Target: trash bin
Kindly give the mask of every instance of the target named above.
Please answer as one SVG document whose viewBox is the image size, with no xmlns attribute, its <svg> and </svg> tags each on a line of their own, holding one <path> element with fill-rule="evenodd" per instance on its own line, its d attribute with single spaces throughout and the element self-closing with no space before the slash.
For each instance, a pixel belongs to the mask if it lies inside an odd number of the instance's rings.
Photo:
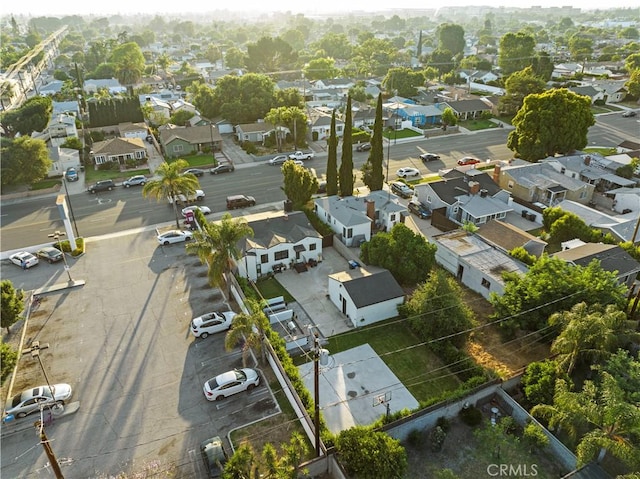
<svg viewBox="0 0 640 479">
<path fill-rule="evenodd" d="M 284 211 L 287 212 L 292 212 L 293 210 L 293 202 L 290 200 L 288 199 L 284 201 Z"/>
</svg>

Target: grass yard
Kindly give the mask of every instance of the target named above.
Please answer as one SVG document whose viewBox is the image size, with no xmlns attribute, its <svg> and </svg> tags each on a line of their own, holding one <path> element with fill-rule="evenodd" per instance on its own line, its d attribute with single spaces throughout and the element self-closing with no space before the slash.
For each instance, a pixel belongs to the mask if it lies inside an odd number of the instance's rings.
<svg viewBox="0 0 640 479">
<path fill-rule="evenodd" d="M 460 121 L 457 125 L 468 130 L 473 131 L 482 130 L 487 129 L 498 128 L 498 125 L 492 121 L 488 119 L 476 119 L 470 120 Z"/>
<path fill-rule="evenodd" d="M 178 160 L 178 159 L 182 159 L 188 162 L 190 167 L 204 167 L 202 166 L 212 167 L 214 166 L 215 160 L 210 152 L 205 154 L 194 154 L 177 158 L 166 159 L 169 164 Z"/>
<path fill-rule="evenodd" d="M 357 346 L 368 343 L 420 403 L 432 401 L 434 397 L 439 397 L 448 391 L 453 391 L 459 386 L 460 382 L 456 376 L 452 376 L 442 363 L 438 357 L 425 346 L 415 346 L 422 343 L 404 321 L 392 320 L 383 324 L 377 324 L 329 338 L 329 342 L 326 348 L 333 354 L 350 349 Z"/>
<path fill-rule="evenodd" d="M 35 191 L 40 190 L 51 188 L 57 185 L 60 185 L 62 180 L 59 178 L 54 178 L 50 179 L 48 178 L 32 184 L 31 186 L 31 190 Z"/>
<path fill-rule="evenodd" d="M 261 294 L 263 298 L 268 299 L 280 296 L 283 296 L 286 302 L 291 302 L 296 301 L 294 297 L 273 277 L 268 279 L 262 279 L 257 282 L 256 285 Z"/>
<path fill-rule="evenodd" d="M 419 137 L 424 136 L 419 133 L 409 129 L 404 129 L 402 130 L 383 131 L 383 136 L 392 141 L 396 139 Z"/>
</svg>

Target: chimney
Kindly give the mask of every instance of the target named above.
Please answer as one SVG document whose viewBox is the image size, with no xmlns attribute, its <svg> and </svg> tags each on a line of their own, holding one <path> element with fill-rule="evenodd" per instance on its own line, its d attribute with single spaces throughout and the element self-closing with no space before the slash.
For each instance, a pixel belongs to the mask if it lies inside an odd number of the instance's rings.
<svg viewBox="0 0 640 479">
<path fill-rule="evenodd" d="M 499 184 L 499 180 L 501 172 L 501 166 L 498 164 L 496 164 L 494 168 L 493 174 L 492 177 L 493 181 L 497 184 Z"/>
<path fill-rule="evenodd" d="M 375 201 L 371 200 L 365 200 L 366 202 L 366 214 L 374 223 L 375 221 Z"/>
<path fill-rule="evenodd" d="M 480 184 L 479 182 L 471 181 L 469 183 L 469 194 L 472 195 L 478 194 L 478 193 L 480 190 Z"/>
<path fill-rule="evenodd" d="M 587 167 L 588 166 L 590 165 L 591 157 L 588 155 L 584 157 L 584 163 Z"/>
</svg>

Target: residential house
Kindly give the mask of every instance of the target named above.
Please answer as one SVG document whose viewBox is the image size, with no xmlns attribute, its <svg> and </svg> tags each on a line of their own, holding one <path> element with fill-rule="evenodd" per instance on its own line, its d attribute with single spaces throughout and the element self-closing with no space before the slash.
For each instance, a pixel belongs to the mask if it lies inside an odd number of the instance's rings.
<svg viewBox="0 0 640 479">
<path fill-rule="evenodd" d="M 347 78 L 336 78 L 334 79 L 321 79 L 314 81 L 312 89 L 315 90 L 338 90 L 346 93 L 350 89 L 355 86 L 354 80 Z"/>
<path fill-rule="evenodd" d="M 48 148 L 49 153 L 49 157 L 51 160 L 51 165 L 47 173 L 47 177 L 58 177 L 64 174 L 67 169 L 71 167 L 79 169 L 81 164 L 80 161 L 79 151 L 75 149 L 63 148 L 58 146 Z"/>
<path fill-rule="evenodd" d="M 92 147 L 91 156 L 95 166 L 109 162 L 117 162 L 123 165 L 127 160 L 144 161 L 147 157 L 147 151 L 143 140 L 139 138 L 115 138 L 104 141 L 95 142 Z"/>
<path fill-rule="evenodd" d="M 77 99 L 72 101 L 65 101 L 61 102 L 53 101 L 52 104 L 52 117 L 65 113 L 68 114 L 76 115 L 76 116 L 80 114 L 80 109 Z"/>
<path fill-rule="evenodd" d="M 629 187 L 636 185 L 636 181 L 621 177 L 616 174 L 617 169 L 624 165 L 624 159 L 620 157 L 619 162 L 607 157 L 592 153 L 587 154 L 580 152 L 575 154 L 559 157 L 549 157 L 538 162 L 550 165 L 558 172 L 567 176 L 595 186 L 600 191 L 607 189 L 626 186 Z M 627 165 L 631 160 L 630 158 Z"/>
<path fill-rule="evenodd" d="M 342 198 L 338 196 L 333 196 L 317 198 L 314 203 L 315 214 L 326 223 L 330 225 L 339 240 L 347 246 L 352 247 L 358 247 L 362 242 L 369 241 L 374 230 L 379 229 L 388 231 L 396 224 L 403 222 L 403 216 L 408 215 L 406 207 L 399 202 L 396 196 L 384 191 L 374 191 L 363 197 L 351 196 Z"/>
<path fill-rule="evenodd" d="M 380 321 L 398 316 L 398 306 L 404 303 L 405 292 L 388 270 L 373 270 L 362 268 L 356 268 L 351 270 L 336 273 L 328 275 L 328 292 L 329 298 L 336 306 L 341 313 L 345 315 L 354 327 L 366 326 Z"/>
<path fill-rule="evenodd" d="M 375 109 L 371 108 L 363 108 L 352 112 L 353 127 L 363 129 L 372 130 L 375 124 Z"/>
<path fill-rule="evenodd" d="M 576 63 L 563 63 L 554 66 L 551 77 L 553 79 L 560 79 L 573 77 L 577 73 L 583 72 L 584 66 Z"/>
<path fill-rule="evenodd" d="M 267 122 L 262 121 L 253 123 L 236 125 L 235 129 L 236 137 L 240 143 L 247 141 L 255 143 L 263 143 L 266 137 L 268 137 L 275 129 L 273 125 Z M 288 132 L 290 131 L 285 127 L 279 127 Z"/>
<path fill-rule="evenodd" d="M 566 200 L 559 203 L 557 206 L 564 210 L 575 214 L 585 222 L 587 226 L 601 230 L 604 234 L 609 233 L 617 240 L 621 242 L 631 241 L 637 243 L 640 239 L 640 232 L 636 230 L 636 225 L 638 221 L 638 211 L 633 211 L 623 215 L 617 215 L 613 216 L 573 201 Z"/>
<path fill-rule="evenodd" d="M 78 138 L 78 132 L 76 126 L 76 116 L 68 113 L 62 113 L 57 115 L 51 119 L 46 129 L 43 133 L 45 138 L 50 141 L 51 146 L 61 146 L 69 138 Z"/>
<path fill-rule="evenodd" d="M 636 278 L 640 272 L 640 265 L 637 261 L 618 245 L 598 243 L 584 243 L 584 244 L 556 253 L 553 256 L 578 266 L 586 267 L 594 260 L 598 261 L 603 270 L 616 273 L 619 283 L 631 288 Z"/>
<path fill-rule="evenodd" d="M 616 149 L 620 153 L 626 153 L 637 158 L 638 157 L 637 153 L 635 156 L 630 153 L 636 152 L 636 153 L 640 151 L 640 142 L 628 140 L 625 140 L 617 145 Z"/>
<path fill-rule="evenodd" d="M 502 276 L 506 272 L 515 272 L 524 274 L 528 271 L 528 267 L 505 252 L 487 243 L 478 235 L 459 229 L 434 236 L 433 240 L 437 247 L 435 257 L 436 262 L 456 277 L 465 286 L 487 298 L 493 293 L 500 295 L 504 292 L 505 283 Z"/>
<path fill-rule="evenodd" d="M 510 194 L 498 186 L 487 173 L 476 169 L 470 169 L 465 172 L 454 169 L 443 175 L 442 180 L 415 185 L 414 194 L 418 201 L 434 212 L 434 217 L 441 216 L 458 225 L 470 222 L 479 226 L 493 219 L 504 219 L 509 212 L 514 210 L 509 203 Z"/>
<path fill-rule="evenodd" d="M 553 166 L 545 163 L 532 163 L 515 161 L 510 165 L 506 166 L 496 165 L 493 176 L 496 183 L 509 192 L 515 197 L 532 203 L 537 202 L 547 206 L 555 206 L 560 202 L 567 199 L 586 204 L 592 201 L 595 185 L 586 183 L 578 178 L 573 178 L 556 170 Z"/>
<path fill-rule="evenodd" d="M 458 119 L 463 120 L 476 119 L 481 117 L 482 113 L 487 112 L 491 112 L 492 108 L 491 104 L 480 99 L 468 99 L 464 100 L 452 101 L 448 100 L 439 106 L 443 112 L 447 107 L 451 108 Z"/>
<path fill-rule="evenodd" d="M 613 211 L 620 213 L 624 211 L 640 212 L 640 187 L 623 187 L 606 191 L 606 195 L 613 198 Z"/>
<path fill-rule="evenodd" d="M 596 80 L 592 82 L 595 87 L 605 92 L 606 98 L 607 103 L 618 103 L 624 100 L 628 92 L 626 86 L 625 87 L 626 80 Z"/>
<path fill-rule="evenodd" d="M 222 151 L 222 138 L 218 130 L 212 125 L 208 125 L 189 127 L 181 127 L 174 125 L 164 125 L 164 128 L 159 128 L 159 140 L 166 156 L 174 158 L 199 152 L 212 151 Z"/>
<path fill-rule="evenodd" d="M 199 115 L 199 113 L 195 106 L 191 103 L 186 101 L 183 99 L 178 99 L 170 102 L 171 110 L 172 115 L 178 112 L 182 111 L 186 111 L 195 115 Z"/>
<path fill-rule="evenodd" d="M 42 96 L 52 96 L 60 92 L 63 86 L 64 82 L 59 80 L 54 80 L 44 85 L 39 88 L 39 94 Z"/>
<path fill-rule="evenodd" d="M 539 238 L 515 226 L 500 220 L 491 220 L 479 226 L 475 234 L 481 238 L 488 244 L 508 254 L 516 248 L 522 247 L 529 254 L 539 258 L 543 255 L 547 243 Z"/>
<path fill-rule="evenodd" d="M 92 95 L 102 89 L 108 90 L 111 95 L 116 95 L 121 93 L 125 93 L 128 89 L 124 86 L 122 86 L 118 80 L 113 78 L 111 79 L 90 79 L 85 81 L 83 85 L 83 89 L 85 93 Z"/>
<path fill-rule="evenodd" d="M 459 71 L 460 77 L 464 79 L 467 83 L 472 82 L 480 82 L 487 83 L 498 80 L 499 76 L 494 73 L 490 71 L 472 70 L 463 70 L 465 69 Z"/>
<path fill-rule="evenodd" d="M 309 117 L 311 135 L 314 141 L 320 141 L 328 139 L 331 133 L 331 129 L 332 109 L 324 107 L 318 108 L 310 108 L 308 113 Z M 344 134 L 345 123 L 336 115 L 335 132 L 337 137 L 342 138 Z"/>
<path fill-rule="evenodd" d="M 384 115 L 386 118 L 385 126 L 395 129 L 402 129 L 401 124 L 405 121 L 410 121 L 412 126 L 419 128 L 426 126 L 440 123 L 443 110 L 434 105 L 418 105 L 412 100 L 396 96 L 387 100 L 383 105 Z"/>
<path fill-rule="evenodd" d="M 138 123 L 126 122 L 118 125 L 119 136 L 123 138 L 133 138 L 146 139 L 149 133 L 146 123 Z"/>
<path fill-rule="evenodd" d="M 171 117 L 172 111 L 171 103 L 167 100 L 159 98 L 155 96 L 147 95 L 145 101 L 143 105 L 151 109 L 150 119 L 157 123 L 161 123 L 165 120 L 167 120 Z"/>
<path fill-rule="evenodd" d="M 247 237 L 239 242 L 238 249 L 243 256 L 237 261 L 238 272 L 241 276 L 255 281 L 262 276 L 271 273 L 276 269 L 289 268 L 296 263 L 307 263 L 312 260 L 321 262 L 322 256 L 322 237 L 309 222 L 304 212 L 298 211 L 248 222 L 254 233 L 253 237 Z"/>
<path fill-rule="evenodd" d="M 585 86 L 569 87 L 568 90 L 576 94 L 589 97 L 593 105 L 597 101 L 605 101 L 605 93 L 601 90 L 596 88 L 590 85 Z"/>
</svg>

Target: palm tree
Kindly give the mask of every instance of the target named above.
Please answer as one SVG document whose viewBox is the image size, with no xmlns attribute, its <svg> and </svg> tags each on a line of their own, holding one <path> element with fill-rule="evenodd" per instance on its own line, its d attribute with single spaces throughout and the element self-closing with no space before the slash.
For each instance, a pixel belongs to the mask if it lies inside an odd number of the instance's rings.
<svg viewBox="0 0 640 479">
<path fill-rule="evenodd" d="M 603 371 L 599 385 L 587 380 L 581 392 L 571 392 L 564 380 L 558 380 L 554 397 L 554 405 L 537 405 L 531 411 L 533 415 L 550 419 L 550 424 L 564 425 L 575 439 L 575 433 L 580 426 L 588 426 L 591 430 L 582 436 L 576 450 L 579 463 L 584 464 L 594 459 L 600 462 L 608 452 L 627 464 L 633 467 L 640 463 L 640 447 L 632 442 L 632 437 L 640 434 L 640 408 L 624 400 L 624 393 L 610 374 Z"/>
<path fill-rule="evenodd" d="M 613 305 L 608 305 L 603 308 L 600 304 L 588 305 L 583 302 L 574 305 L 570 311 L 565 311 L 553 314 L 549 319 L 550 325 L 560 325 L 562 330 L 552 344 L 551 352 L 557 355 L 558 366 L 568 374 L 572 372 L 581 359 L 593 360 L 605 357 L 617 350 L 618 346 L 637 334 L 633 333 L 633 323 L 626 320 L 626 314 Z"/>
<path fill-rule="evenodd" d="M 176 222 L 176 228 L 180 229 L 178 210 L 176 200 L 181 193 L 186 196 L 195 192 L 199 185 L 197 178 L 191 174 L 181 174 L 181 171 L 189 166 L 186 160 L 180 159 L 170 163 L 162 163 L 155 173 L 159 176 L 159 179 L 150 180 L 142 189 L 142 193 L 143 197 L 153 197 L 159 202 L 166 201 L 171 197 L 174 210 Z"/>
<path fill-rule="evenodd" d="M 233 219 L 229 213 L 225 213 L 219 223 L 204 222 L 201 230 L 194 233 L 194 241 L 187 246 L 187 253 L 196 253 L 202 262 L 208 264 L 209 269 L 208 274 L 210 284 L 222 287 L 226 284 L 225 275 L 231 272 L 235 266 L 236 262 L 241 256 L 241 252 L 238 246 L 242 239 L 253 236 L 253 231 L 244 218 Z"/>
<path fill-rule="evenodd" d="M 242 352 L 242 356 L 243 366 L 246 366 L 247 361 L 250 350 L 253 349 L 262 354 L 262 343 L 265 331 L 269 326 L 269 321 L 257 302 L 254 300 L 247 300 L 249 311 L 248 313 L 241 313 L 235 316 L 230 329 L 225 336 L 225 348 L 230 351 L 239 343 L 243 341 Z"/>
</svg>

